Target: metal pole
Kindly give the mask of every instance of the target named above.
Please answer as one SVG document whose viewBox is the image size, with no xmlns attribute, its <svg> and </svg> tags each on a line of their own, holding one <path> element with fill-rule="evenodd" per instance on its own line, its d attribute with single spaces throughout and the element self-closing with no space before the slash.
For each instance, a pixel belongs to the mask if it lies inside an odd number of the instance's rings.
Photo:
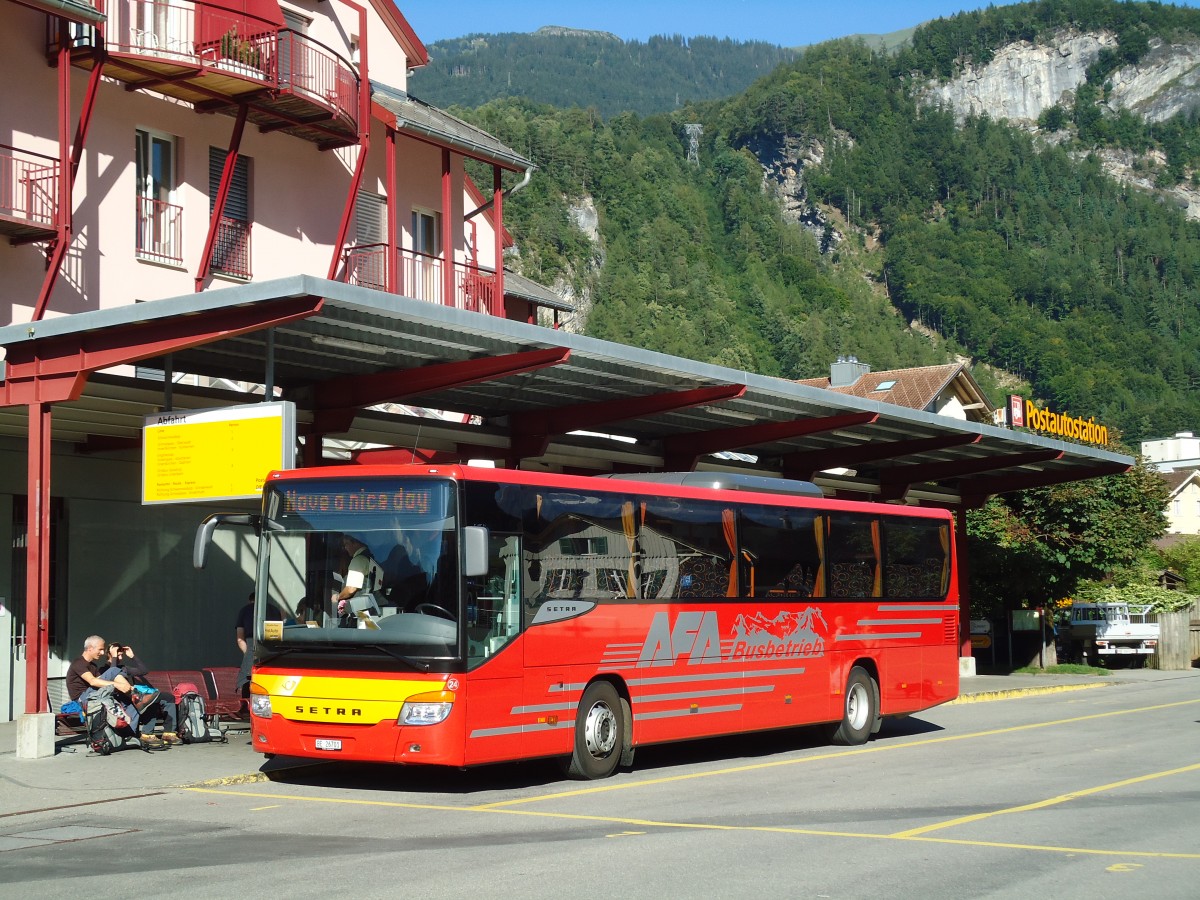
<svg viewBox="0 0 1200 900">
<path fill-rule="evenodd" d="M 275 356 L 275 328 L 268 328 L 266 334 L 266 365 L 264 377 L 264 393 L 263 402 L 271 402 L 274 398 Z"/>
</svg>

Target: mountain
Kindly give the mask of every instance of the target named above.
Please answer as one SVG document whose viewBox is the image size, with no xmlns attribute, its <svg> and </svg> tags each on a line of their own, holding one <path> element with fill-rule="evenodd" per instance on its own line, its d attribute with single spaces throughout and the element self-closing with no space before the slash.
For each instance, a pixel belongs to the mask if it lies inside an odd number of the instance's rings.
<svg viewBox="0 0 1200 900">
<path fill-rule="evenodd" d="M 816 45 L 727 100 L 693 103 L 669 114 L 596 116 L 582 94 L 568 109 L 516 99 L 493 100 L 467 114 L 539 164 L 540 172 L 505 207 L 521 244 L 515 267 L 546 284 L 558 283 L 583 301 L 588 334 L 791 379 L 823 375 L 838 355 L 852 354 L 880 369 L 966 359 L 995 403 L 1017 388 L 1060 411 L 1101 421 L 1130 443 L 1200 426 L 1200 226 L 1188 216 L 1188 196 L 1200 183 L 1200 131 L 1189 86 L 1200 81 L 1200 11 L 1157 4 L 1085 0 L 1048 0 L 967 13 L 919 26 L 909 47 L 885 54 L 852 40 Z M 694 150 L 684 124 L 702 125 Z"/>
<path fill-rule="evenodd" d="M 628 43 L 606 32 L 576 30 L 550 26 L 533 33 L 476 34 L 429 45 L 430 64 L 413 72 L 408 85 L 413 94 L 436 105 L 474 107 L 499 97 L 522 97 L 561 107 L 593 106 L 605 117 L 629 110 L 646 116 L 678 109 L 683 103 L 724 98 L 736 94 L 780 64 L 796 59 L 798 51 L 760 42 L 740 42 L 710 37 L 663 36 Z"/>
</svg>

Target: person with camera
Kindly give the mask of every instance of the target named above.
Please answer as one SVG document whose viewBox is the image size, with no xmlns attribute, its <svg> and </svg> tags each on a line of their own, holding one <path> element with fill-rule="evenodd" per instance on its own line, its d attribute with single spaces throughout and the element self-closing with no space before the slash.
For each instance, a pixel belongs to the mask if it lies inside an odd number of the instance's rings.
<svg viewBox="0 0 1200 900">
<path fill-rule="evenodd" d="M 113 643 L 108 646 L 110 669 L 117 668 L 130 684 L 133 695 L 147 698 L 140 707 L 139 740 L 150 748 L 163 744 L 178 744 L 182 742 L 176 733 L 177 708 L 173 700 L 163 696 L 148 680 L 148 668 L 142 660 L 136 656 L 131 646 Z M 160 737 L 154 734 L 160 718 L 163 720 L 164 731 Z"/>
</svg>

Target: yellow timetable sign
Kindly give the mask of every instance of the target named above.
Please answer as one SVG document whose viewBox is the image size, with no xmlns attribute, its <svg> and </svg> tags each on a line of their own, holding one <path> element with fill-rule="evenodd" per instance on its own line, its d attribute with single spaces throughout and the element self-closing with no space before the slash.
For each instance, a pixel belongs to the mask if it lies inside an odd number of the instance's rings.
<svg viewBox="0 0 1200 900">
<path fill-rule="evenodd" d="M 158 413 L 144 418 L 143 503 L 147 504 L 258 497 L 269 471 L 294 467 L 295 439 L 295 409 L 293 403 L 283 401 L 213 409 Z"/>
</svg>

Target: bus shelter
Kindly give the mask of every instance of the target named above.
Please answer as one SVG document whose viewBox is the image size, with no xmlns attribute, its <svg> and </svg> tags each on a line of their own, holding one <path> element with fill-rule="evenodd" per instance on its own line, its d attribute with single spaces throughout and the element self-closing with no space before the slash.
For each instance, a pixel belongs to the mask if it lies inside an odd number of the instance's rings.
<svg viewBox="0 0 1200 900">
<path fill-rule="evenodd" d="M 954 419 L 773 378 L 304 275 L 1 327 L 0 437 L 23 439 L 27 446 L 26 714 L 45 713 L 52 443 L 81 453 L 141 449 L 144 416 L 164 409 L 188 410 L 246 403 L 256 398 L 229 386 L 265 386 L 257 398 L 294 402 L 302 465 L 327 465 L 327 439 L 336 439 L 362 461 L 443 463 L 485 459 L 496 465 L 589 474 L 667 471 L 735 472 L 813 481 L 830 497 L 939 506 L 965 512 L 995 494 L 1120 473 L 1134 464 L 1130 456 L 1021 430 Z M 960 622 L 961 656 L 970 657 L 969 600 L 964 589 Z M 960 565 L 965 580 L 965 515 L 958 515 Z M 416 414 L 418 407 L 456 414 L 434 418 Z M 182 372 L 201 387 L 175 384 Z"/>
</svg>

